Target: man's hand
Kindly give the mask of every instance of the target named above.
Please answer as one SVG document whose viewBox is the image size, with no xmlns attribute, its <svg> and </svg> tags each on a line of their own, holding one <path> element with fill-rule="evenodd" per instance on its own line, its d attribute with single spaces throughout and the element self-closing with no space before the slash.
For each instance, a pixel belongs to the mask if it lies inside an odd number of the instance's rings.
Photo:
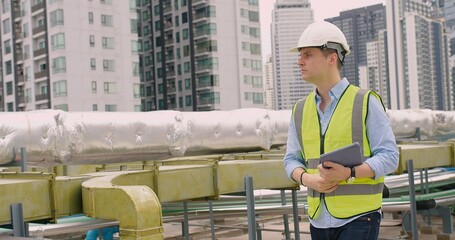
<svg viewBox="0 0 455 240">
<path fill-rule="evenodd" d="M 304 178 L 305 180 L 305 185 L 310 188 L 322 193 L 329 193 L 334 191 L 338 186 L 338 181 L 329 181 L 316 174 L 305 174 Z"/>
<path fill-rule="evenodd" d="M 320 177 L 328 181 L 334 182 L 338 183 L 347 179 L 350 175 L 350 169 L 339 164 L 333 162 L 327 161 L 323 162 L 324 166 L 321 164 L 318 165 L 318 169 Z"/>
</svg>

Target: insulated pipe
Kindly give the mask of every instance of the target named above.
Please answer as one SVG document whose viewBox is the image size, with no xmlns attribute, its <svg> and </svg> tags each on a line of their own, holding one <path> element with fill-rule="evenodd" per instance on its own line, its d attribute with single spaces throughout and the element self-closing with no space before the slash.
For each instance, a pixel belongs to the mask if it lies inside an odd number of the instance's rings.
<svg viewBox="0 0 455 240">
<path fill-rule="evenodd" d="M 251 108 L 226 111 L 196 112 L 163 111 L 143 112 L 67 112 L 59 110 L 41 110 L 25 112 L 0 112 L 0 165 L 11 163 L 19 148 L 26 147 L 29 164 L 33 166 L 44 165 L 50 166 L 62 164 L 99 164 L 166 159 L 172 157 L 259 150 L 263 149 L 268 150 L 273 146 L 286 145 L 291 110 L 277 111 Z M 421 140 L 436 139 L 447 139 L 455 136 L 455 112 L 415 109 L 417 110 L 388 110 L 387 114 L 391 122 L 392 129 L 397 139 L 416 138 L 416 132 L 419 128 Z"/>
<path fill-rule="evenodd" d="M 163 234 L 162 213 L 161 205 L 155 193 L 148 186 L 117 186 L 112 183 L 117 178 L 121 176 L 126 178 L 130 175 L 135 175 L 131 172 L 125 173 L 119 172 L 117 173 L 111 173 L 106 176 L 92 178 L 82 183 L 82 193 L 83 211 L 86 215 L 94 218 L 105 219 L 118 220 L 120 224 L 120 235 L 121 239 L 139 239 L 160 240 L 164 239 Z"/>
</svg>

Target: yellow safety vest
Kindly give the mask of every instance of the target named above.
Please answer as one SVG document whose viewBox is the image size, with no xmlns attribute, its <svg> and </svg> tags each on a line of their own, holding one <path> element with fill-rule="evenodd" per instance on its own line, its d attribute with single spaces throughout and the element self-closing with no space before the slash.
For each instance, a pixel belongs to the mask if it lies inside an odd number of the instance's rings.
<svg viewBox="0 0 455 240">
<path fill-rule="evenodd" d="M 360 142 L 364 157 L 364 160 L 372 156 L 369 143 L 366 133 L 366 118 L 368 110 L 368 105 L 369 95 L 372 94 L 382 102 L 379 96 L 374 92 L 361 89 L 350 84 L 345 90 L 340 99 L 335 109 L 328 125 L 325 133 L 322 133 L 316 105 L 314 91 L 305 99 L 298 101 L 293 108 L 293 116 L 303 156 L 307 164 L 306 171 L 310 174 L 318 174 L 317 167 L 319 163 L 319 158 L 322 153 L 331 151 L 350 144 L 354 142 Z M 308 188 L 308 209 L 310 219 L 317 218 L 320 211 L 321 198 L 325 198 L 326 207 L 328 211 L 333 217 L 342 219 L 351 217 L 380 209 L 382 205 L 382 194 L 384 183 L 384 176 L 376 180 L 369 178 L 356 178 L 355 182 L 349 183 L 341 182 L 336 190 L 330 193 L 321 193 L 315 190 Z"/>
</svg>

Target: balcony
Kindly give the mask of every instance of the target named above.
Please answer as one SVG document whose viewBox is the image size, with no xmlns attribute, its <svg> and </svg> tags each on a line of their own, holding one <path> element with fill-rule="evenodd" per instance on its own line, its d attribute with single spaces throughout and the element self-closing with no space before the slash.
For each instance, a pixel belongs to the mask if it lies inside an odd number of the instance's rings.
<svg viewBox="0 0 455 240">
<path fill-rule="evenodd" d="M 17 60 L 18 62 L 23 60 L 23 56 L 22 52 L 18 53 L 17 53 L 15 57 L 16 58 L 16 62 Z"/>
<path fill-rule="evenodd" d="M 42 70 L 44 71 L 36 72 L 34 75 L 35 79 L 44 78 L 42 77 L 47 77 L 48 75 L 47 71 L 46 70 Z"/>
<path fill-rule="evenodd" d="M 18 75 L 16 79 L 16 82 L 19 86 L 20 84 L 26 82 L 24 80 L 24 76 L 20 75 Z"/>
<path fill-rule="evenodd" d="M 207 3 L 207 0 L 193 0 L 192 4 L 194 9 L 195 8 L 198 6 L 201 6 Z"/>
<path fill-rule="evenodd" d="M 32 13 L 33 13 L 41 9 L 44 9 L 45 4 L 43 3 L 45 2 L 40 2 L 42 3 L 39 3 L 31 7 L 32 11 Z"/>
<path fill-rule="evenodd" d="M 209 17 L 207 13 L 203 12 L 205 13 L 201 13 L 193 15 L 193 23 L 195 24 L 200 22 L 207 21 Z"/>
<path fill-rule="evenodd" d="M 176 87 L 168 87 L 167 90 L 167 94 L 175 93 L 176 91 Z"/>
<path fill-rule="evenodd" d="M 16 41 L 21 40 L 23 36 L 22 32 L 17 32 L 16 31 L 15 36 Z"/>
<path fill-rule="evenodd" d="M 204 40 L 209 38 L 210 34 L 208 31 L 196 31 L 194 35 L 194 39 L 195 41 L 200 40 Z"/>
<path fill-rule="evenodd" d="M 49 99 L 49 95 L 47 94 L 39 94 L 41 95 L 36 95 L 35 97 L 35 101 L 49 100 L 47 99 Z"/>
<path fill-rule="evenodd" d="M 37 50 L 36 49 L 33 53 L 35 58 L 36 57 L 47 53 L 47 49 L 46 48 L 42 48 Z"/>
<path fill-rule="evenodd" d="M 172 45 L 174 43 L 173 39 L 169 39 L 165 40 L 165 45 Z"/>
<path fill-rule="evenodd" d="M 34 35 L 45 31 L 45 26 L 43 25 L 44 26 L 39 26 L 35 28 L 32 29 L 33 36 Z"/>
<path fill-rule="evenodd" d="M 25 98 L 23 97 L 19 97 L 17 101 L 17 104 L 21 106 L 25 105 Z"/>
</svg>

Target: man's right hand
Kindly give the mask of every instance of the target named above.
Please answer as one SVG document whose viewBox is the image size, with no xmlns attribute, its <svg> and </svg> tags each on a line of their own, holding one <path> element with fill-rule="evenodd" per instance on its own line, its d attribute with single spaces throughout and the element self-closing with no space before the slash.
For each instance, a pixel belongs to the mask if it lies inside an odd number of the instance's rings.
<svg viewBox="0 0 455 240">
<path fill-rule="evenodd" d="M 330 181 L 326 180 L 317 174 L 304 174 L 303 179 L 304 179 L 304 183 L 307 187 L 315 190 L 322 193 L 329 193 L 334 191 L 338 186 L 338 181 Z"/>
</svg>

